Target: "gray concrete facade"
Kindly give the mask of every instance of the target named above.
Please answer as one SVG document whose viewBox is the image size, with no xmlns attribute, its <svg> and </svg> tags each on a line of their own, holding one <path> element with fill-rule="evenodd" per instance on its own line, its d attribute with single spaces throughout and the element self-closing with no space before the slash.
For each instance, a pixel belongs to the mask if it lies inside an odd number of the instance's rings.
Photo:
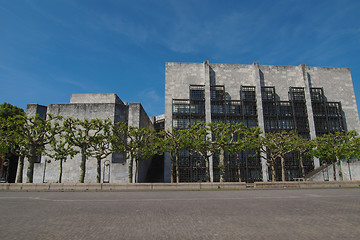
<svg viewBox="0 0 360 240">
<path fill-rule="evenodd" d="M 26 112 L 28 116 L 33 116 L 38 113 L 41 117 L 46 117 L 46 113 L 55 116 L 59 115 L 65 117 L 71 117 L 81 119 L 109 119 L 112 123 L 125 122 L 130 126 L 139 127 L 148 127 L 153 128 L 153 125 L 140 103 L 136 103 L 124 104 L 116 94 L 72 94 L 70 103 L 50 104 L 48 107 L 35 104 L 28 104 Z M 102 175 L 105 161 L 110 161 L 110 172 L 102 177 L 101 181 L 110 179 L 110 183 L 126 183 L 128 180 L 128 165 L 124 153 L 115 153 L 102 160 Z M 34 183 L 38 183 L 45 182 L 54 183 L 58 181 L 59 169 L 59 162 L 53 161 L 45 163 L 50 157 L 42 156 L 40 163 L 35 163 L 34 172 Z M 63 176 L 62 178 L 64 183 L 73 183 L 78 181 L 80 173 L 80 165 L 81 157 L 79 153 L 72 159 L 68 159 L 63 164 Z M 88 158 L 86 165 L 86 169 L 85 182 L 89 183 L 96 182 L 96 160 L 93 158 Z M 151 160 L 139 163 L 139 182 L 144 181 L 150 161 Z M 26 171 L 24 171 L 24 179 L 26 179 Z M 25 163 L 25 170 L 27 167 L 27 160 Z"/>
<path fill-rule="evenodd" d="M 256 90 L 256 94 L 258 125 L 263 132 L 265 132 L 264 119 L 262 109 L 262 102 L 261 87 L 269 86 L 275 87 L 277 96 L 282 101 L 289 101 L 289 87 L 300 87 L 304 89 L 307 109 L 309 130 L 311 139 L 316 137 L 310 90 L 310 88 L 322 88 L 327 102 L 341 102 L 345 125 L 345 130 L 360 130 L 359 118 L 350 70 L 349 68 L 310 67 L 303 64 L 296 66 L 282 66 L 262 65 L 255 63 L 249 65 L 235 64 L 210 64 L 207 60 L 203 63 L 183 63 L 167 62 L 165 65 L 165 129 L 173 129 L 173 99 L 190 99 L 189 85 L 205 85 L 205 116 L 206 122 L 211 122 L 210 95 L 210 86 L 221 85 L 225 86 L 226 98 L 232 100 L 241 100 L 240 91 L 241 86 L 255 86 Z M 170 181 L 170 159 L 167 155 L 164 162 L 165 174 L 165 181 Z M 264 161 L 262 167 L 263 180 L 267 182 L 268 178 L 267 168 Z M 314 161 L 314 168 L 320 166 L 319 162 L 316 158 Z"/>
</svg>

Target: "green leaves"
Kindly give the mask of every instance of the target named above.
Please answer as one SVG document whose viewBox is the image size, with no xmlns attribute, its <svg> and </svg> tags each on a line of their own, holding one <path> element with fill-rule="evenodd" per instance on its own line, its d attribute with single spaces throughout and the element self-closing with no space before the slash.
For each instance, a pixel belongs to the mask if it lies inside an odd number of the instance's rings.
<svg viewBox="0 0 360 240">
<path fill-rule="evenodd" d="M 314 155 L 319 158 L 326 159 L 348 159 L 352 157 L 360 157 L 360 142 L 357 131 L 349 131 L 347 132 L 338 132 L 327 134 L 322 135 L 321 137 L 317 137 L 315 141 L 316 147 L 314 151 Z"/>
</svg>

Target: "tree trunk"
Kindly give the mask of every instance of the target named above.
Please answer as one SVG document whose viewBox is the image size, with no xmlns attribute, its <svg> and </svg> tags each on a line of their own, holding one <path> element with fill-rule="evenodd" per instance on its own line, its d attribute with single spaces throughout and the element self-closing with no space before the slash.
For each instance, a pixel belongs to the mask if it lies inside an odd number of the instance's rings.
<svg viewBox="0 0 360 240">
<path fill-rule="evenodd" d="M 61 183 L 62 182 L 62 178 L 63 166 L 63 159 L 60 159 L 60 167 L 59 176 L 58 183 Z"/>
<path fill-rule="evenodd" d="M 286 180 L 285 173 L 285 168 L 284 157 L 281 157 L 281 161 L 282 175 L 282 181 L 284 182 Z"/>
<path fill-rule="evenodd" d="M 33 183 L 33 178 L 34 168 L 34 164 L 36 160 L 37 156 L 33 156 L 28 159 L 27 177 L 27 183 Z"/>
<path fill-rule="evenodd" d="M 97 157 L 97 183 L 100 183 L 101 181 L 101 158 L 99 157 Z"/>
<path fill-rule="evenodd" d="M 333 161 L 332 160 L 333 170 L 333 175 L 334 181 L 337 181 L 336 172 L 335 162 Z"/>
<path fill-rule="evenodd" d="M 79 181 L 80 183 L 84 183 L 86 170 L 86 147 L 83 147 L 81 150 L 81 155 L 80 172 L 80 176 Z"/>
<path fill-rule="evenodd" d="M 23 181 L 23 174 L 24 162 L 24 158 L 25 158 L 22 154 L 19 158 L 18 170 L 17 175 L 17 183 L 22 183 Z"/>
<path fill-rule="evenodd" d="M 176 167 L 176 183 L 179 183 L 179 179 L 180 181 L 179 176 L 179 158 L 177 153 L 175 157 L 176 161 L 175 163 Z"/>
<path fill-rule="evenodd" d="M 133 160 L 132 156 L 130 156 L 128 162 L 128 183 L 132 183 L 132 179 L 133 167 Z"/>
<path fill-rule="evenodd" d="M 134 183 L 138 182 L 137 175 L 138 177 L 138 161 L 139 160 L 135 159 L 135 166 L 134 181 L 133 180 Z"/>
<path fill-rule="evenodd" d="M 173 153 L 169 153 L 171 160 L 171 183 L 174 183 L 174 158 L 172 154 Z"/>
<path fill-rule="evenodd" d="M 210 182 L 210 174 L 209 163 L 209 159 L 204 157 L 206 168 L 206 182 Z"/>
<path fill-rule="evenodd" d="M 302 177 L 304 178 L 305 181 L 305 174 L 303 162 L 303 158 L 301 153 L 300 152 L 300 156 L 299 160 L 302 173 Z"/>
<path fill-rule="evenodd" d="M 219 166 L 220 170 L 219 168 L 220 179 L 220 183 L 224 182 L 224 156 L 225 153 L 224 148 L 222 148 L 220 149 L 219 160 Z"/>
<path fill-rule="evenodd" d="M 36 155 L 36 147 L 34 146 L 30 148 L 30 156 L 28 157 L 28 161 L 27 176 L 27 183 L 33 183 L 34 165 L 38 157 L 37 153 Z"/>
<path fill-rule="evenodd" d="M 275 162 L 274 160 L 271 164 L 272 174 L 272 182 L 276 182 L 276 177 L 275 166 Z"/>
<path fill-rule="evenodd" d="M 343 181 L 343 177 L 341 164 L 341 160 L 337 158 L 337 162 L 339 175 L 339 180 L 342 181 Z"/>
<path fill-rule="evenodd" d="M 240 153 L 237 153 L 237 167 L 238 177 L 238 181 L 241 182 L 242 181 L 241 177 L 240 162 Z"/>
</svg>

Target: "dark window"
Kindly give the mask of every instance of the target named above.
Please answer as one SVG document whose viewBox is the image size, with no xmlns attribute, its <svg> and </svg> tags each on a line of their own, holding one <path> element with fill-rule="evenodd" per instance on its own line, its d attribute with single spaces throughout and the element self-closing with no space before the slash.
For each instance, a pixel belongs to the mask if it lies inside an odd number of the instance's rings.
<svg viewBox="0 0 360 240">
<path fill-rule="evenodd" d="M 279 125 L 278 125 L 280 130 L 290 130 L 294 129 L 294 124 L 292 119 L 279 119 Z"/>
<path fill-rule="evenodd" d="M 190 99 L 193 100 L 204 100 L 205 96 L 204 90 L 204 86 L 202 85 L 190 85 Z"/>
<path fill-rule="evenodd" d="M 211 105 L 211 113 L 214 114 L 225 114 L 225 106 L 223 105 Z"/>
<path fill-rule="evenodd" d="M 335 132 L 337 131 L 341 131 L 343 130 L 341 125 L 340 124 L 339 119 L 335 118 L 337 119 L 329 119 L 328 121 L 329 131 Z"/>
<path fill-rule="evenodd" d="M 316 116 L 325 116 L 326 114 L 326 110 L 325 106 L 322 102 L 318 103 L 317 102 L 313 102 L 312 106 L 313 110 L 313 115 Z"/>
<path fill-rule="evenodd" d="M 190 99 L 193 100 L 203 100 L 204 98 L 204 91 L 202 90 L 191 90 L 190 93 Z"/>
<path fill-rule="evenodd" d="M 191 114 L 196 114 L 203 115 L 204 113 L 204 104 L 193 104 L 190 106 L 190 110 Z"/>
<path fill-rule="evenodd" d="M 256 100 L 255 93 L 255 87 L 251 86 L 241 86 L 241 100 L 248 101 L 254 101 Z"/>
<path fill-rule="evenodd" d="M 267 101 L 275 101 L 275 91 L 274 87 L 262 87 L 262 100 Z"/>
<path fill-rule="evenodd" d="M 277 129 L 277 123 L 276 119 L 265 119 L 265 129 L 266 131 L 275 130 Z"/>
<path fill-rule="evenodd" d="M 281 116 L 290 116 L 294 115 L 292 113 L 292 107 L 290 103 L 291 102 L 280 102 L 278 106 L 278 115 Z"/>
<path fill-rule="evenodd" d="M 245 121 L 246 125 L 248 128 L 257 127 L 258 125 L 258 124 L 256 119 L 246 119 Z"/>
<path fill-rule="evenodd" d="M 250 116 L 256 116 L 257 114 L 256 105 L 254 104 L 248 104 L 250 105 L 245 105 L 244 107 L 245 115 Z"/>
<path fill-rule="evenodd" d="M 189 119 L 173 119 L 173 128 L 178 129 L 184 129 L 188 128 L 189 123 Z"/>
<path fill-rule="evenodd" d="M 276 104 L 272 102 L 266 103 L 264 101 L 263 106 L 263 112 L 264 116 L 276 116 Z"/>
<path fill-rule="evenodd" d="M 227 111 L 229 115 L 234 115 L 238 116 L 243 114 L 242 113 L 241 105 L 233 105 L 229 104 L 228 106 L 227 104 Z"/>
<path fill-rule="evenodd" d="M 311 100 L 314 101 L 323 101 L 323 89 L 321 88 L 311 88 L 310 90 L 311 96 Z"/>
<path fill-rule="evenodd" d="M 336 116 L 340 115 L 340 107 L 339 103 L 327 103 L 328 111 L 328 115 L 331 116 Z"/>
<path fill-rule="evenodd" d="M 210 96 L 211 100 L 224 100 L 225 95 L 225 91 L 224 86 L 211 86 L 210 91 Z"/>
<path fill-rule="evenodd" d="M 299 88 L 291 87 L 290 90 L 290 99 L 293 101 L 305 101 L 305 97 L 304 88 Z"/>
</svg>

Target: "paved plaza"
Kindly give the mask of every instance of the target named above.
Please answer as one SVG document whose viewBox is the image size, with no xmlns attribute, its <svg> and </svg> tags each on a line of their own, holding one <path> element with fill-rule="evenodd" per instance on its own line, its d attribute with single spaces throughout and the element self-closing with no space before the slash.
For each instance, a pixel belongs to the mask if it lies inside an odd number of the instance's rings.
<svg viewBox="0 0 360 240">
<path fill-rule="evenodd" d="M 360 189 L 320 189 L 298 190 L 254 190 L 232 191 L 180 191 L 158 192 L 0 192 L 0 239 L 37 239 L 143 239 L 265 239 L 269 240 L 276 239 L 359 239 L 360 233 Z"/>
</svg>

